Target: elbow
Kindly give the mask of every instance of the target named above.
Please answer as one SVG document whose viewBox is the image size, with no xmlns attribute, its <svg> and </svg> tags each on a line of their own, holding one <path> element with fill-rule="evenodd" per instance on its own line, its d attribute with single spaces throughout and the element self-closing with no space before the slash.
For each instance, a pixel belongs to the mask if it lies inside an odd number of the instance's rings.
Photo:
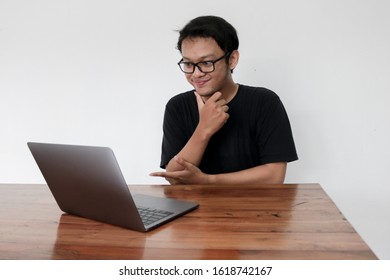
<svg viewBox="0 0 390 280">
<path fill-rule="evenodd" d="M 266 164 L 269 170 L 268 174 L 269 174 L 268 178 L 267 183 L 272 184 L 283 184 L 285 179 L 286 171 L 287 167 L 287 163 L 285 162 L 280 162 L 276 163 Z"/>
<path fill-rule="evenodd" d="M 284 176 L 283 178 L 279 177 L 275 177 L 271 179 L 270 178 L 269 184 L 283 184 L 284 182 Z"/>
</svg>

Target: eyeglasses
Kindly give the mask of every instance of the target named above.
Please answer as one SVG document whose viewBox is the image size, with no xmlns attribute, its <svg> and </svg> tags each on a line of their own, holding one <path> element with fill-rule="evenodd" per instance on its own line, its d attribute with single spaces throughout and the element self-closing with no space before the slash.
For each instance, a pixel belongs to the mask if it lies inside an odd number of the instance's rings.
<svg viewBox="0 0 390 280">
<path fill-rule="evenodd" d="M 179 68 L 180 66 L 181 71 L 187 74 L 191 74 L 194 73 L 196 67 L 203 73 L 210 73 L 214 71 L 215 71 L 215 63 L 229 56 L 232 53 L 228 52 L 230 53 L 227 53 L 221 57 L 213 61 L 202 61 L 197 63 L 187 62 L 182 59 L 178 62 Z"/>
</svg>

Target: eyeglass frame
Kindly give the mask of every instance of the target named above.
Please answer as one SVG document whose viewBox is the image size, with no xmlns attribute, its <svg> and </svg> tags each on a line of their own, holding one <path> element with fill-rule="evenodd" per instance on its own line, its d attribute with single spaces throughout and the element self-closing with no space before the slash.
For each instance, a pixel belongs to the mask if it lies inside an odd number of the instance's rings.
<svg viewBox="0 0 390 280">
<path fill-rule="evenodd" d="M 215 60 L 205 61 L 201 61 L 197 63 L 188 62 L 184 62 L 184 60 L 183 58 L 177 63 L 181 71 L 186 74 L 193 74 L 195 71 L 195 67 L 198 68 L 199 71 L 205 74 L 214 72 L 215 70 L 215 63 L 231 55 L 231 52 L 227 52 L 229 53 L 226 53 L 221 57 Z M 213 67 L 214 68 L 210 71 L 206 71 L 206 72 L 202 70 L 201 66 L 198 65 L 202 63 L 212 63 Z M 193 69 L 192 72 L 184 71 L 181 66 L 183 63 L 192 65 Z"/>
</svg>

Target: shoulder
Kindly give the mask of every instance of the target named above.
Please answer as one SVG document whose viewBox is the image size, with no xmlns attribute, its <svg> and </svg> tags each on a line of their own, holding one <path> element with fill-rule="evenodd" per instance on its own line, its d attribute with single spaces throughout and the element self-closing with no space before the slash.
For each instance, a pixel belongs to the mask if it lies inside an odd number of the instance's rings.
<svg viewBox="0 0 390 280">
<path fill-rule="evenodd" d="M 244 85 L 240 85 L 240 94 L 241 92 L 243 96 L 247 98 L 268 99 L 279 98 L 277 94 L 273 91 L 269 89 L 262 87 L 256 87 Z"/>
<path fill-rule="evenodd" d="M 269 106 L 272 104 L 277 104 L 281 102 L 279 96 L 273 91 L 269 89 L 262 87 L 256 87 L 244 85 L 240 85 L 239 91 L 238 94 L 240 102 L 248 103 L 248 105 L 250 104 L 256 106 Z"/>
<path fill-rule="evenodd" d="M 198 112 L 196 98 L 194 94 L 194 90 L 191 91 L 188 91 L 174 96 L 168 101 L 165 107 L 165 114 L 167 117 L 171 116 L 172 118 L 181 120 L 186 119 L 194 119 Z"/>
<path fill-rule="evenodd" d="M 193 90 L 178 94 L 172 97 L 167 103 L 167 107 L 172 107 L 183 106 L 191 102 L 191 100 L 195 99 L 194 91 Z"/>
</svg>

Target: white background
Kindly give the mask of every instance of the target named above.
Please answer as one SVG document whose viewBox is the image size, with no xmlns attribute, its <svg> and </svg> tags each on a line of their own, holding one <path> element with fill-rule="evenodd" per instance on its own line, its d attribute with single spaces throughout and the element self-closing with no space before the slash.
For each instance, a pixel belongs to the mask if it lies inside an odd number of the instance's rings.
<svg viewBox="0 0 390 280">
<path fill-rule="evenodd" d="M 114 149 L 128 184 L 155 184 L 166 183 L 162 179 L 148 177 L 150 172 L 159 170 L 160 153 L 164 107 L 169 98 L 190 88 L 176 64 L 181 57 L 175 48 L 178 30 L 194 17 L 209 14 L 222 16 L 234 25 L 239 32 L 241 60 L 234 74 L 235 81 L 239 83 L 270 88 L 280 96 L 289 114 L 300 160 L 289 165 L 286 183 L 320 183 L 358 232 L 381 259 L 390 259 L 390 184 L 388 179 L 390 151 L 390 113 L 388 109 L 390 101 L 390 0 L 306 0 L 286 1 L 244 0 L 193 1 L 67 0 L 0 0 L 0 183 L 42 183 L 43 179 L 26 146 L 26 141 L 36 141 L 107 146 Z"/>
</svg>

